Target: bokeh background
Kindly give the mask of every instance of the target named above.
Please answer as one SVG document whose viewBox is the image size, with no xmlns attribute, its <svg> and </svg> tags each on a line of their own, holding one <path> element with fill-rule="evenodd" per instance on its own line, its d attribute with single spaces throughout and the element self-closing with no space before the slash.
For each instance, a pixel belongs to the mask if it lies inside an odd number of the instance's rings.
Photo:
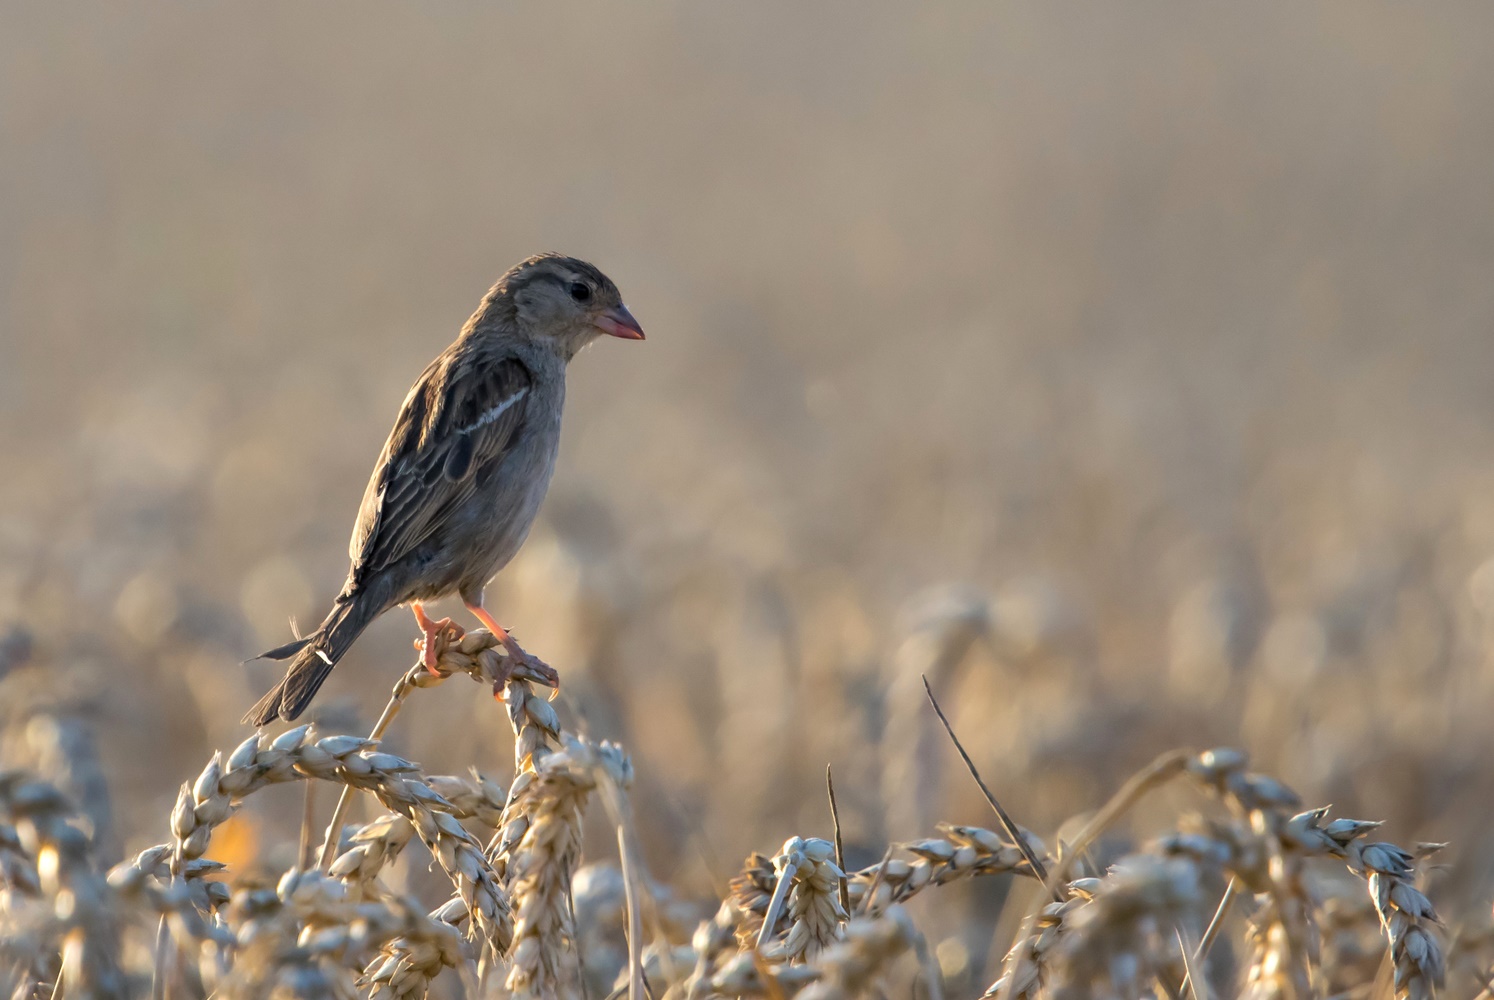
<svg viewBox="0 0 1494 1000">
<path fill-rule="evenodd" d="M 917 675 L 928 672 L 987 779 L 1020 821 L 1049 836 L 1162 749 L 1236 743 L 1311 801 L 1386 821 L 1391 840 L 1452 840 L 1440 906 L 1482 914 L 1494 889 L 1494 670 L 1494 61 L 1494 8 L 1484 4 L 657 4 L 79 3 L 0 6 L 0 657 L 12 760 L 46 755 L 35 705 L 63 700 L 89 719 L 113 800 L 90 797 L 121 851 L 160 840 L 176 786 L 245 733 L 236 721 L 277 672 L 242 660 L 320 618 L 346 571 L 346 541 L 367 473 L 407 386 L 509 263 L 545 248 L 591 258 L 618 281 L 650 340 L 599 344 L 574 362 L 561 468 L 531 543 L 490 592 L 499 616 L 566 677 L 566 718 L 630 746 L 640 777 L 635 797 L 651 869 L 685 895 L 720 887 L 746 852 L 828 830 L 822 768 L 833 763 L 853 861 L 944 819 L 991 822 L 948 745 L 932 737 Z M 508 770 L 512 741 L 488 698 L 459 679 L 406 708 L 388 745 L 434 768 Z M 330 681 L 317 711 L 334 728 L 366 728 L 411 657 L 412 622 L 397 612 L 370 631 Z M 962 938 L 939 951 L 947 974 L 989 973 L 990 926 L 932 911 Z M 299 822 L 297 791 L 250 810 L 246 852 Z M 953 908 L 995 914 L 983 885 Z"/>
</svg>

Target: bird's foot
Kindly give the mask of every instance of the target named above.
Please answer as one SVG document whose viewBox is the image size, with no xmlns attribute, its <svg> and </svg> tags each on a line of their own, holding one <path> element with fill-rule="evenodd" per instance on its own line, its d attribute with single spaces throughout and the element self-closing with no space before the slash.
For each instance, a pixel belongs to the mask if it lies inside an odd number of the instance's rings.
<svg viewBox="0 0 1494 1000">
<path fill-rule="evenodd" d="M 543 661 L 524 650 L 513 636 L 505 631 L 500 640 L 505 653 L 502 676 L 495 682 L 494 691 L 495 697 L 501 697 L 509 678 L 516 678 L 535 682 L 553 689 L 551 700 L 559 693 L 559 673 Z"/>
<path fill-rule="evenodd" d="M 414 646 L 421 654 L 421 662 L 430 673 L 440 675 L 438 664 L 447 647 L 460 641 L 465 634 L 464 630 L 450 618 L 444 618 L 438 621 L 427 619 L 420 623 L 422 638 L 415 640 Z"/>
</svg>

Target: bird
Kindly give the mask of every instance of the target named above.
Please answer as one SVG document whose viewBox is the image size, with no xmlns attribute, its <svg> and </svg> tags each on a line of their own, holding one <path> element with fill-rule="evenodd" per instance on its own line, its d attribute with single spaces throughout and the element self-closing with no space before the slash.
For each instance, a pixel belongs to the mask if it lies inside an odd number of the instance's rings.
<svg viewBox="0 0 1494 1000">
<path fill-rule="evenodd" d="M 313 632 L 259 656 L 289 662 L 284 678 L 246 714 L 243 721 L 258 726 L 299 717 L 361 632 L 392 607 L 409 605 L 422 632 L 422 661 L 434 671 L 440 638 L 455 629 L 450 619 L 432 620 L 423 603 L 455 594 L 504 647 L 514 663 L 532 660 L 483 605 L 484 586 L 518 553 L 542 503 L 556 465 L 568 364 L 585 346 L 602 336 L 642 341 L 645 335 L 611 279 L 590 263 L 554 252 L 529 257 L 502 274 L 450 345 L 426 367 L 407 394 L 366 487 L 349 546 L 350 570 L 329 614 Z"/>
</svg>

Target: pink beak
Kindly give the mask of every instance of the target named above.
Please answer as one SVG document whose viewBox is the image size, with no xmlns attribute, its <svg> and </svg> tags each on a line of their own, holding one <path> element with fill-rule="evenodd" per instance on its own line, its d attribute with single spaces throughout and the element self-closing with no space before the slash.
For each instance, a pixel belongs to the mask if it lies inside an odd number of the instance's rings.
<svg viewBox="0 0 1494 1000">
<path fill-rule="evenodd" d="M 620 305 L 600 315 L 593 324 L 606 334 L 623 339 L 636 340 L 644 340 L 645 336 L 642 328 L 625 305 Z"/>
</svg>

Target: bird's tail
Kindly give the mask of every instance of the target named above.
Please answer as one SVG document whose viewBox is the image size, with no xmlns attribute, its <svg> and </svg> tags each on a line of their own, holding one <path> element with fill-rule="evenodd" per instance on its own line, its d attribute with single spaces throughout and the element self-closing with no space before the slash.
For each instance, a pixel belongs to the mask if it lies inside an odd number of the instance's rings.
<svg viewBox="0 0 1494 1000">
<path fill-rule="evenodd" d="M 292 721 L 304 711 L 332 670 L 358 637 L 383 609 L 362 595 L 358 597 L 341 597 L 323 622 L 312 634 L 262 654 L 262 658 L 291 661 L 284 678 L 245 715 L 242 721 L 263 727 L 278 718 Z"/>
</svg>

